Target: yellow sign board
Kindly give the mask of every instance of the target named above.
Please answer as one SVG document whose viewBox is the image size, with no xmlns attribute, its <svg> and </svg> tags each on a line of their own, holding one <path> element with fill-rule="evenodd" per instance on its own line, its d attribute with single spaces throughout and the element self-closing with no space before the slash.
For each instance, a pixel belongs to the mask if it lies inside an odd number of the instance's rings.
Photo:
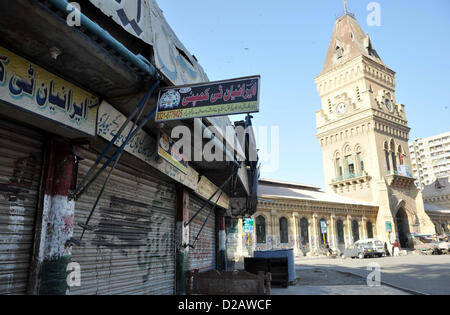
<svg viewBox="0 0 450 315">
<path fill-rule="evenodd" d="M 96 136 L 96 124 L 99 99 L 93 95 L 68 82 L 2 47 L 0 47 L 0 98 L 1 100 L 48 119 L 53 120 L 87 134 Z"/>
</svg>

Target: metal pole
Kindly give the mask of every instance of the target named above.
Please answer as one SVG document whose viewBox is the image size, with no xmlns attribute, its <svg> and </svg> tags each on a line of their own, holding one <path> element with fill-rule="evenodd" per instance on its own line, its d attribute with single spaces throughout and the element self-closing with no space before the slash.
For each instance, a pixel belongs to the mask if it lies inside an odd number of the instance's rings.
<svg viewBox="0 0 450 315">
<path fill-rule="evenodd" d="M 190 218 L 188 222 L 184 223 L 185 226 L 189 225 L 192 221 L 200 212 L 211 200 L 217 193 L 220 190 L 224 191 L 223 190 L 223 188 L 226 186 L 233 176 L 237 174 L 238 168 L 236 168 L 236 169 L 219 188 L 215 191 L 213 195 L 211 195 L 209 199 L 206 201 L 204 203 L 200 209 Z"/>
<path fill-rule="evenodd" d="M 92 173 L 96 168 L 107 153 L 112 147 L 125 128 L 128 124 L 138 113 L 142 113 L 142 111 L 151 95 L 160 82 L 158 80 L 147 93 L 141 101 L 133 112 L 122 125 L 118 132 L 115 135 L 111 141 L 110 141 L 105 149 L 97 159 L 95 163 L 89 170 L 86 175 L 82 180 L 77 191 L 76 191 L 74 195 L 75 199 L 79 197 L 87 188 L 88 186 L 85 189 L 84 185 L 87 180 L 92 174 Z M 110 164 L 108 163 L 106 166 Z M 104 170 L 104 168 L 101 169 Z"/>
</svg>

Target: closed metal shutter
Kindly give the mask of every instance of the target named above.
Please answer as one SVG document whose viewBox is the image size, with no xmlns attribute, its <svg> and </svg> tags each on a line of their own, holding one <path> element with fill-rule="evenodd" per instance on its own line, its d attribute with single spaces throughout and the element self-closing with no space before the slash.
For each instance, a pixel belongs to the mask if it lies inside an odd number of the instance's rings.
<svg viewBox="0 0 450 315">
<path fill-rule="evenodd" d="M 27 285 L 33 248 L 35 221 L 38 203 L 43 151 L 43 136 L 28 129 L 13 125 L 0 120 L 0 243 L 0 294 L 26 294 Z"/>
<path fill-rule="evenodd" d="M 199 238 L 195 244 L 195 248 L 189 248 L 189 270 L 199 269 L 201 271 L 205 271 L 215 269 L 216 247 L 215 218 L 215 213 L 211 213 L 207 222 L 200 234 Z M 211 210 L 212 206 L 208 204 L 195 218 L 191 223 L 189 227 L 189 234 L 190 244 L 193 244 L 198 233 Z M 192 217 L 201 207 L 204 201 L 198 197 L 191 194 L 190 197 L 190 216 Z"/>
<path fill-rule="evenodd" d="M 70 288 L 70 294 L 173 294 L 175 289 L 175 247 L 174 242 L 176 195 L 174 185 L 128 167 L 118 164 L 89 223 L 95 230 L 86 232 L 83 238 L 84 246 L 80 247 L 73 246 L 72 261 L 81 264 L 81 286 Z M 76 200 L 74 234 L 78 240 L 82 231 L 78 223 L 84 224 L 109 169 L 109 167 L 80 199 Z M 82 179 L 93 164 L 97 155 L 88 153 L 87 157 L 79 163 L 78 182 Z"/>
</svg>

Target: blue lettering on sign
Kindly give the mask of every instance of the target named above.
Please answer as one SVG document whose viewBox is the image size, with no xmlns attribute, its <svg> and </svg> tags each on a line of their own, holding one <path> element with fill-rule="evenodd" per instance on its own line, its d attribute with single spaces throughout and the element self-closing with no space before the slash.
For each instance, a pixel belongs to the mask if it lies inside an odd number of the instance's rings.
<svg viewBox="0 0 450 315">
<path fill-rule="evenodd" d="M 130 19 L 123 8 L 120 9 L 116 11 L 117 15 L 119 18 L 123 26 L 125 27 L 129 25 L 132 27 L 136 35 L 139 36 L 143 33 L 143 30 L 139 27 L 138 23 L 139 23 L 141 19 L 142 7 L 142 0 L 137 0 L 137 7 L 136 18 L 130 20 Z M 118 4 L 122 4 L 122 0 L 115 0 Z"/>
</svg>

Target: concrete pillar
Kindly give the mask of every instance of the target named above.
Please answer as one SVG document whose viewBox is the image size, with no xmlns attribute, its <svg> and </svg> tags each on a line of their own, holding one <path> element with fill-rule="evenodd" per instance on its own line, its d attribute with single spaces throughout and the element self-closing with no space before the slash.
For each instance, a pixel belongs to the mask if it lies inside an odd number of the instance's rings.
<svg viewBox="0 0 450 315">
<path fill-rule="evenodd" d="M 184 187 L 180 186 L 177 189 L 177 205 L 176 228 L 176 291 L 177 295 L 182 295 L 186 294 L 185 287 L 186 281 L 185 277 L 189 267 L 189 225 L 185 227 L 185 223 L 189 221 L 189 192 Z"/>
<path fill-rule="evenodd" d="M 352 228 L 352 218 L 349 214 L 347 217 L 347 234 L 346 247 L 353 245 L 354 241 L 353 243 Z"/>
<path fill-rule="evenodd" d="M 216 264 L 216 269 L 220 271 L 226 270 L 226 244 L 225 221 L 225 215 L 226 211 L 223 209 L 218 209 L 217 211 L 218 227 L 218 250 Z M 252 235 L 254 234 L 253 232 Z"/>
<path fill-rule="evenodd" d="M 272 249 L 275 249 L 279 247 L 278 234 L 279 234 L 276 228 L 277 224 L 276 222 L 277 220 L 277 214 L 278 214 L 276 210 L 272 210 L 271 213 L 271 225 L 272 243 Z"/>
<path fill-rule="evenodd" d="M 313 253 L 314 242 L 313 237 L 313 233 L 314 233 L 313 229 L 313 225 L 312 221 L 313 221 L 312 217 L 310 218 L 308 218 L 308 230 L 309 248 L 309 255 L 312 255 Z"/>
<path fill-rule="evenodd" d="M 361 220 L 361 239 L 364 240 L 368 238 L 367 225 L 367 219 L 366 217 L 362 217 Z"/>
<path fill-rule="evenodd" d="M 319 248 L 320 242 L 320 237 L 318 229 L 318 216 L 317 214 L 313 214 L 313 230 L 314 250 L 317 252 Z"/>
<path fill-rule="evenodd" d="M 336 217 L 333 213 L 330 218 L 330 238 L 329 242 L 331 243 L 330 246 L 333 250 L 336 250 L 338 247 L 336 223 Z"/>
<path fill-rule="evenodd" d="M 69 273 L 67 269 L 71 259 L 71 246 L 69 242 L 73 235 L 73 226 L 75 201 L 68 198 L 69 190 L 74 189 L 74 182 L 76 169 L 75 156 L 73 153 L 73 147 L 67 143 L 55 140 L 51 140 L 49 144 L 45 165 L 43 178 L 44 192 L 42 211 L 42 220 L 40 230 L 39 241 L 39 245 L 33 259 L 35 260 L 33 264 L 38 277 L 33 293 L 37 293 L 43 295 L 65 295 L 68 290 L 68 286 L 67 277 Z"/>
<path fill-rule="evenodd" d="M 292 212 L 292 231 L 294 239 L 293 245 L 294 255 L 297 256 L 298 254 L 299 249 L 298 236 L 298 228 L 297 213 Z"/>
</svg>

